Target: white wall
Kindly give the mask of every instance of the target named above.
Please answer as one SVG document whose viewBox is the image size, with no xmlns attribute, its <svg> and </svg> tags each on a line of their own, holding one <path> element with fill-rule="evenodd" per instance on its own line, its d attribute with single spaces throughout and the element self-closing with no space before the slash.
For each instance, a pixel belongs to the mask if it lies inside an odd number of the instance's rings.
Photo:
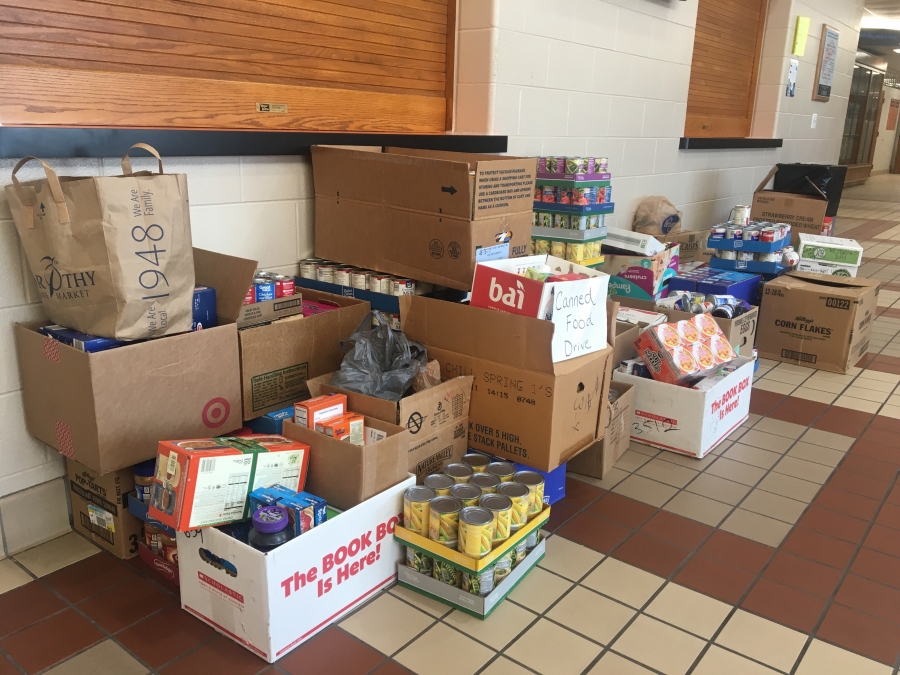
<svg viewBox="0 0 900 675">
<path fill-rule="evenodd" d="M 258 259 L 262 268 L 296 274 L 298 261 L 313 254 L 313 197 L 311 167 L 308 157 L 245 157 L 241 158 L 175 158 L 165 161 L 166 172 L 188 174 L 193 240 L 196 246 L 234 255 Z M 5 195 L 0 189 L 0 524 L 6 550 L 9 554 L 59 533 L 59 528 L 68 529 L 62 480 L 55 480 L 52 487 L 41 485 L 64 474 L 64 465 L 58 452 L 29 436 L 25 428 L 20 382 L 12 327 L 14 323 L 43 318 L 40 302 L 20 247 Z M 120 173 L 119 159 L 47 160 L 62 175 L 116 175 Z M 17 174 L 21 180 L 31 180 L 43 174 L 39 164 L 34 161 Z M 29 528 L 14 527 L 22 512 L 44 514 Z M 14 160 L 0 160 L 0 187 L 9 183 Z M 134 170 L 156 169 L 155 160 L 134 159 Z M 48 492 L 63 511 L 37 507 L 48 502 Z"/>
<path fill-rule="evenodd" d="M 746 202 L 775 161 L 836 162 L 864 0 L 771 0 L 763 52 L 754 135 L 785 138 L 784 148 L 760 150 L 678 151 L 678 139 L 683 133 L 698 0 L 461 0 L 457 128 L 460 132 L 509 134 L 511 153 L 528 154 L 609 156 L 617 215 L 608 223 L 629 228 L 636 205 L 645 195 L 665 194 L 683 211 L 688 229 L 703 229 L 725 218 L 733 205 Z M 811 93 L 822 22 L 841 30 L 840 53 L 833 96 L 829 103 L 812 102 Z M 784 98 L 793 25 L 798 14 L 812 18 L 811 37 L 801 64 L 795 99 Z M 819 114 L 817 129 L 809 129 L 812 113 Z"/>
<path fill-rule="evenodd" d="M 885 86 L 883 90 L 884 97 L 879 126 L 879 135 L 876 142 L 876 148 L 874 153 L 872 174 L 889 173 L 891 166 L 892 154 L 896 143 L 897 129 L 887 131 L 887 123 L 891 100 L 900 99 L 900 89 Z"/>
</svg>

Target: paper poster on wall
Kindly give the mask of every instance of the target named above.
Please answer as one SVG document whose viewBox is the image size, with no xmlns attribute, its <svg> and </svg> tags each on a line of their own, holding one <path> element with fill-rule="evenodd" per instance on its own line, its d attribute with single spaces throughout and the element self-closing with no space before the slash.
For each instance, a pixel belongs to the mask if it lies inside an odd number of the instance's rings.
<svg viewBox="0 0 900 675">
<path fill-rule="evenodd" d="M 830 26 L 823 24 L 817 68 L 812 98 L 817 101 L 827 102 L 830 98 L 834 78 L 840 33 Z"/>
<path fill-rule="evenodd" d="M 888 131 L 893 131 L 897 129 L 898 115 L 900 115 L 900 99 L 891 99 L 890 104 L 886 129 Z"/>
<path fill-rule="evenodd" d="M 796 56 L 804 56 L 806 47 L 811 20 L 809 17 L 798 16 L 796 21 L 794 43 L 793 42 L 792 54 Z"/>
<path fill-rule="evenodd" d="M 788 77 L 788 81 L 785 95 L 788 97 L 794 97 L 799 66 L 799 60 L 795 59 L 790 59 L 790 63 Z"/>
</svg>

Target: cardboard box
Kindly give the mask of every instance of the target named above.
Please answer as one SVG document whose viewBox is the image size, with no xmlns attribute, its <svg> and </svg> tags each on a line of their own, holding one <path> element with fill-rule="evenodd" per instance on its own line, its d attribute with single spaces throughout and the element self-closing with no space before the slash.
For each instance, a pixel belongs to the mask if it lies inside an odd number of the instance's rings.
<svg viewBox="0 0 900 675">
<path fill-rule="evenodd" d="M 875 316 L 879 281 L 875 279 L 857 279 L 822 275 L 803 272 L 792 272 L 765 284 L 763 297 L 757 345 L 760 357 L 845 374 L 867 353 Z"/>
<path fill-rule="evenodd" d="M 15 325 L 15 332 L 27 428 L 31 435 L 102 475 L 155 457 L 160 439 L 198 437 L 230 432 L 241 427 L 240 372 L 237 329 L 234 323 L 253 275 L 245 277 L 231 266 L 232 257 L 194 248 L 194 264 L 197 283 L 216 288 L 219 326 L 152 340 L 98 353 L 85 353 L 36 332 L 43 321 Z"/>
<path fill-rule="evenodd" d="M 128 559 L 138 555 L 138 545 L 142 539 L 142 522 L 128 511 L 126 495 L 134 489 L 134 478 L 131 468 L 116 471 L 102 476 L 77 462 L 67 458 L 67 478 L 71 504 L 74 529 L 98 545 L 122 559 Z"/>
<path fill-rule="evenodd" d="M 316 396 L 339 391 L 347 396 L 349 409 L 407 429 L 411 435 L 408 456 L 408 471 L 416 475 L 419 484 L 429 473 L 440 473 L 447 464 L 460 461 L 467 448 L 468 418 L 473 378 L 469 376 L 453 378 L 425 391 L 409 395 L 396 402 L 342 389 L 329 384 L 333 372 L 308 381 L 310 391 Z"/>
<path fill-rule="evenodd" d="M 347 412 L 347 397 L 339 393 L 328 393 L 323 395 L 314 397 L 294 405 L 294 422 L 309 429 L 316 429 L 317 424 L 340 417 Z"/>
<path fill-rule="evenodd" d="M 296 316 L 265 325 L 251 327 L 239 331 L 243 401 L 243 418 L 249 420 L 305 398 L 308 393 L 306 380 L 339 369 L 344 355 L 340 347 L 340 341 L 349 337 L 359 326 L 371 309 L 367 302 L 304 288 L 303 300 L 328 301 L 341 305 L 338 309 L 307 317 Z"/>
<path fill-rule="evenodd" d="M 740 357 L 733 363 L 739 368 L 709 391 L 700 391 L 617 372 L 612 373 L 614 381 L 633 385 L 635 393 L 634 406 L 634 421 L 631 428 L 631 440 L 662 449 L 700 458 L 705 456 L 748 418 L 754 363 L 752 358 Z"/>
<path fill-rule="evenodd" d="M 752 201 L 750 219 L 756 221 L 766 221 L 790 224 L 792 229 L 791 245 L 799 248 L 799 234 L 804 233 L 818 235 L 825 233 L 825 220 L 828 201 L 826 195 L 811 196 L 765 190 L 765 187 L 779 170 L 775 165 L 756 190 Z"/>
<path fill-rule="evenodd" d="M 309 446 L 280 436 L 251 435 L 243 437 L 160 441 L 157 468 L 149 510 L 149 516 L 178 531 L 185 531 L 250 518 L 249 493 L 258 488 L 278 484 L 296 492 L 304 489 L 311 454 Z"/>
<path fill-rule="evenodd" d="M 629 447 L 632 424 L 634 417 L 634 401 L 635 393 L 633 385 L 626 383 L 613 381 L 609 387 L 619 393 L 619 397 L 613 402 L 607 401 L 608 412 L 606 416 L 608 422 L 601 440 L 597 441 L 568 463 L 568 469 L 573 472 L 602 479 Z"/>
<path fill-rule="evenodd" d="M 596 353 L 557 363 L 552 362 L 551 348 L 554 326 L 548 321 L 420 297 L 401 297 L 401 310 L 406 336 L 427 346 L 430 358 L 440 361 L 442 378 L 449 379 L 462 375 L 474 375 L 469 424 L 468 447 L 548 472 L 570 459 L 594 440 L 600 411 L 600 397 L 611 361 L 612 349 L 608 348 Z"/>
<path fill-rule="evenodd" d="M 384 153 L 314 146 L 312 150 L 316 205 L 316 256 L 462 290 L 470 290 L 476 262 L 528 255 L 537 159 L 504 156 L 387 148 Z"/>
<path fill-rule="evenodd" d="M 605 273 L 548 255 L 539 255 L 510 260 L 477 264 L 470 302 L 471 306 L 548 320 L 555 326 L 551 346 L 553 363 L 599 351 L 607 347 L 607 331 L 606 300 L 608 293 L 609 276 Z M 546 265 L 556 274 L 580 273 L 590 278 L 558 282 L 543 282 L 522 276 L 528 268 Z"/>
<path fill-rule="evenodd" d="M 627 229 L 617 228 L 609 228 L 606 239 L 606 245 L 624 250 L 636 255 L 654 256 L 663 252 L 666 248 L 665 242 L 661 242 L 652 235 L 632 231 Z"/>
<path fill-rule="evenodd" d="M 858 271 L 858 266 L 814 261 L 801 259 L 795 269 L 795 271 L 827 275 L 832 275 L 840 277 L 847 277 L 856 278 Z"/>
<path fill-rule="evenodd" d="M 679 257 L 679 246 L 673 243 L 669 248 L 654 256 L 624 255 L 603 251 L 604 262 L 599 268 L 610 275 L 609 288 L 610 295 L 618 296 L 617 301 L 623 297 L 647 300 L 655 300 L 662 297 L 664 282 L 678 273 Z"/>
<path fill-rule="evenodd" d="M 293 420 L 295 412 L 294 405 L 267 413 L 264 415 L 248 421 L 246 425 L 255 433 L 260 434 L 282 434 L 282 425 L 284 420 Z"/>
<path fill-rule="evenodd" d="M 759 318 L 759 308 L 755 307 L 752 310 L 734 319 L 712 317 L 736 352 L 743 348 L 743 356 L 751 356 L 755 340 Z M 630 298 L 619 298 L 622 305 L 660 312 L 668 317 L 668 321 L 672 322 L 690 319 L 695 315 L 688 312 L 658 308 L 651 302 L 638 300 Z M 635 357 L 629 355 L 617 360 L 617 364 L 622 360 Z"/>
<path fill-rule="evenodd" d="M 408 450 L 410 443 L 410 434 L 406 429 L 365 415 L 365 426 L 367 434 L 375 433 L 382 438 L 376 441 L 370 435 L 365 446 L 358 446 L 326 436 L 288 421 L 283 422 L 283 435 L 310 445 L 310 465 L 305 490 L 326 500 L 329 505 L 345 510 L 352 508 L 403 480 L 407 477 Z"/>
<path fill-rule="evenodd" d="M 812 235 L 801 233 L 799 238 L 800 242 L 797 252 L 801 259 L 804 260 L 858 267 L 862 262 L 864 252 L 863 247 L 854 240 L 835 237 L 828 237 Z"/>
<path fill-rule="evenodd" d="M 710 259 L 714 256 L 715 251 L 707 247 L 707 242 L 710 235 L 710 229 L 699 231 L 683 231 L 677 234 L 667 235 L 662 240 L 667 243 L 675 243 L 679 244 L 679 267 L 687 263 L 694 262 L 703 262 L 708 263 Z"/>
<path fill-rule="evenodd" d="M 271 664 L 339 619 L 395 580 L 398 562 L 405 556 L 403 548 L 391 535 L 402 514 L 402 494 L 415 480 L 410 476 L 362 503 L 279 547 L 265 554 L 214 528 L 201 530 L 202 536 L 178 534 L 182 608 Z"/>
</svg>

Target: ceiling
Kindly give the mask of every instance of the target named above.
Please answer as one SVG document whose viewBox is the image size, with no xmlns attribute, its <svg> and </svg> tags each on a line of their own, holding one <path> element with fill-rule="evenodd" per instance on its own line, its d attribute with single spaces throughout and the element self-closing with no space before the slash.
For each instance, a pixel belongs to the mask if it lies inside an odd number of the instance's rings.
<svg viewBox="0 0 900 675">
<path fill-rule="evenodd" d="M 887 61 L 889 73 L 896 75 L 900 74 L 900 55 L 892 50 L 900 48 L 900 31 L 883 28 L 867 28 L 863 27 L 860 36 L 859 49 L 874 55 L 881 57 Z M 900 22 L 900 0 L 865 0 L 866 15 L 870 17 L 874 15 L 880 18 Z"/>
<path fill-rule="evenodd" d="M 882 17 L 892 19 L 900 19 L 900 0 L 866 0 L 865 4 L 865 8 L 871 12 Z"/>
</svg>

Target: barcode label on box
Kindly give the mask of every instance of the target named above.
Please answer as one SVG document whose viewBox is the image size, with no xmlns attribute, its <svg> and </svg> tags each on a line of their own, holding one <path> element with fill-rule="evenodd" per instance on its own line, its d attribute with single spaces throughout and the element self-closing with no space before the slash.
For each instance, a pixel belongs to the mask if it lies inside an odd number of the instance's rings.
<svg viewBox="0 0 900 675">
<path fill-rule="evenodd" d="M 209 473 L 214 471 L 216 462 L 215 458 L 206 458 L 201 460 L 200 473 Z"/>
<path fill-rule="evenodd" d="M 89 531 L 95 534 L 111 545 L 115 545 L 114 538 L 114 533 L 105 527 L 93 523 L 90 517 L 84 511 L 79 513 L 82 526 Z"/>
<path fill-rule="evenodd" d="M 816 363 L 818 357 L 814 354 L 803 353 L 792 350 L 782 349 L 781 354 L 782 357 L 806 363 Z"/>
</svg>

